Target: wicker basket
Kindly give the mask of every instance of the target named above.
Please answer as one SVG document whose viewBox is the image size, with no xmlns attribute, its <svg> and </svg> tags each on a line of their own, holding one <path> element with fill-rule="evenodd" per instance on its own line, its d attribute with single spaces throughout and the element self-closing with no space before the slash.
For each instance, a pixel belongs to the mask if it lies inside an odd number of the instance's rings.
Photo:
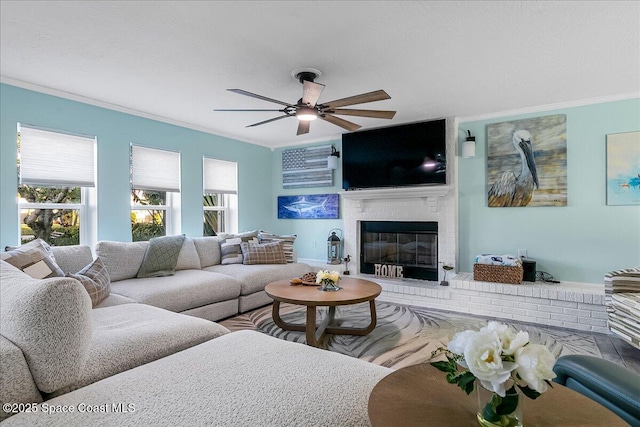
<svg viewBox="0 0 640 427">
<path fill-rule="evenodd" d="M 504 266 L 480 264 L 475 263 L 473 271 L 474 273 L 474 280 L 476 281 L 493 282 L 511 284 L 521 284 L 523 280 L 523 270 L 522 266 Z"/>
</svg>

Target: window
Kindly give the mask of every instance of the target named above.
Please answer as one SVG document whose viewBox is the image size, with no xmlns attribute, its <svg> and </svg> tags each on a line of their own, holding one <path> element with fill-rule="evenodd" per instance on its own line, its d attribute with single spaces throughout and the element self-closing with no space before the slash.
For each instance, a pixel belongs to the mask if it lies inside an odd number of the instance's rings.
<svg viewBox="0 0 640 427">
<path fill-rule="evenodd" d="M 179 234 L 179 216 L 180 168 L 180 153 L 171 151 L 149 148 L 131 144 L 131 217 L 132 241 L 141 241 L 170 234 Z"/>
<path fill-rule="evenodd" d="M 237 163 L 233 162 L 213 159 L 204 157 L 203 163 L 203 236 L 212 236 L 224 232 L 232 232 L 237 230 Z"/>
<path fill-rule="evenodd" d="M 95 200 L 95 160 L 96 138 L 51 131 L 25 125 L 18 124 L 17 145 L 18 149 L 17 162 L 19 179 L 18 190 L 18 200 L 20 225 L 20 244 L 25 243 L 38 237 L 53 245 L 59 246 L 81 244 L 92 245 L 96 239 L 95 205 L 90 201 Z"/>
</svg>

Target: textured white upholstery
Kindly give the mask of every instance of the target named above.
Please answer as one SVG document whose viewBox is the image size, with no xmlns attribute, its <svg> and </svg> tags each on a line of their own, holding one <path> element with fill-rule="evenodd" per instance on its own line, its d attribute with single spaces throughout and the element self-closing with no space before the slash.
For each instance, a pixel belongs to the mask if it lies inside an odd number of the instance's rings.
<svg viewBox="0 0 640 427">
<path fill-rule="evenodd" d="M 241 295 L 249 295 L 263 290 L 268 283 L 282 279 L 299 277 L 311 271 L 309 265 L 301 263 L 288 263 L 286 264 L 246 265 L 242 264 L 218 265 L 205 268 L 203 270 L 211 272 L 221 273 L 235 278 L 241 282 Z"/>
<path fill-rule="evenodd" d="M 126 242 L 104 241 L 99 241 L 95 247 L 96 253 L 102 260 L 109 274 L 112 283 L 118 281 L 126 279 L 135 278 L 145 255 L 148 244 L 148 242 Z"/>
<path fill-rule="evenodd" d="M 201 268 L 200 260 L 193 238 L 186 237 L 183 243 L 177 262 L 175 269 L 177 272 L 178 270 L 193 269 L 200 270 Z"/>
<path fill-rule="evenodd" d="M 220 236 L 212 236 L 210 237 L 193 238 L 200 260 L 201 268 L 208 267 L 214 265 L 220 264 L 221 261 Z"/>
<path fill-rule="evenodd" d="M 228 333 L 228 329 L 216 323 L 190 316 L 186 316 L 143 304 L 124 304 L 92 311 L 93 336 L 89 350 L 89 356 L 79 378 L 72 386 L 56 391 L 53 395 L 59 395 L 108 377 L 169 355 Z"/>
<path fill-rule="evenodd" d="M 65 274 L 70 273 L 77 273 L 86 266 L 93 262 L 93 257 L 91 249 L 88 245 L 75 245 L 71 246 L 51 246 L 56 262 Z"/>
<path fill-rule="evenodd" d="M 133 300 L 124 296 L 111 293 L 107 298 L 94 307 L 95 309 L 113 306 L 117 305 L 126 304 L 137 303 Z"/>
<path fill-rule="evenodd" d="M 134 405 L 134 411 L 126 413 L 22 413 L 5 420 L 7 426 L 55 426 L 66 427 L 79 425 L 128 426 L 164 425 L 169 426 L 339 426 L 369 426 L 367 411 L 368 398 L 374 386 L 392 370 L 340 354 L 282 340 L 251 331 L 234 332 L 85 387 L 47 402 L 52 405 L 102 405 L 117 402 Z"/>
<path fill-rule="evenodd" d="M 4 337 L 0 335 L 0 403 L 3 405 L 7 403 L 37 403 L 42 402 L 42 398 L 34 382 L 21 350 Z M 0 421 L 10 415 L 2 409 L 0 411 Z"/>
<path fill-rule="evenodd" d="M 91 300 L 82 285 L 75 279 L 59 277 L 41 280 L 33 279 L 4 261 L 0 261 L 0 321 L 2 334 L 21 349 L 36 384 L 42 392 L 52 392 L 75 382 L 88 357 L 92 331 L 90 314 L 91 310 Z"/>
<path fill-rule="evenodd" d="M 198 270 L 179 270 L 172 276 L 122 280 L 111 284 L 111 292 L 116 294 L 123 295 L 140 303 L 148 304 L 175 312 L 179 312 L 222 301 L 237 298 L 240 293 L 240 283 L 232 277 Z"/>
</svg>

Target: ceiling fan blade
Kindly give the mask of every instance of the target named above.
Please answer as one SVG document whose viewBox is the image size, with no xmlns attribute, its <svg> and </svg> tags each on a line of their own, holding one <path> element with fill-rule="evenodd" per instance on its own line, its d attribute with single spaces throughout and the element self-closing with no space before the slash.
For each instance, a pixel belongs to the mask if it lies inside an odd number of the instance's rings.
<svg viewBox="0 0 640 427">
<path fill-rule="evenodd" d="M 293 107 L 294 106 L 290 104 L 285 102 L 266 97 L 246 91 L 245 91 L 241 89 L 226 89 L 229 91 L 243 95 L 249 96 L 254 98 L 261 99 L 266 101 L 275 103 L 291 107 Z"/>
<path fill-rule="evenodd" d="M 285 115 L 263 121 L 246 126 L 247 127 L 253 127 L 257 126 L 271 122 L 279 120 L 285 118 L 289 117 L 293 117 L 293 115 Z"/>
<path fill-rule="evenodd" d="M 397 111 L 377 110 L 348 109 L 330 109 L 331 114 L 343 115 L 356 116 L 377 118 L 386 119 L 392 119 L 395 115 Z"/>
<path fill-rule="evenodd" d="M 362 127 L 357 124 L 337 117 L 330 114 L 326 114 L 318 117 L 321 119 L 343 128 L 350 131 L 354 131 Z"/>
<path fill-rule="evenodd" d="M 303 82 L 303 92 L 302 103 L 307 104 L 314 108 L 321 94 L 325 87 L 324 85 L 309 81 L 305 80 Z"/>
<path fill-rule="evenodd" d="M 331 109 L 339 107 L 371 102 L 389 99 L 392 98 L 383 90 L 379 90 L 370 92 L 345 98 L 328 102 L 322 104 L 322 107 Z"/>
<path fill-rule="evenodd" d="M 310 125 L 310 121 L 299 121 L 299 122 L 297 130 L 297 135 L 299 135 L 309 133 Z"/>
<path fill-rule="evenodd" d="M 225 112 L 283 112 L 283 110 L 271 109 L 215 109 L 212 111 Z"/>
</svg>

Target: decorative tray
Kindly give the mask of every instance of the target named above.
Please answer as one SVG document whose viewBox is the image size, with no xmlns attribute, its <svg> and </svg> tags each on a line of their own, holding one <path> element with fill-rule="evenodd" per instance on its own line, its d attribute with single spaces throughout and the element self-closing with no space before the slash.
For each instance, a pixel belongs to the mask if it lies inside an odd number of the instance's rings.
<svg viewBox="0 0 640 427">
<path fill-rule="evenodd" d="M 295 278 L 290 280 L 290 284 L 295 285 L 315 286 L 319 286 L 320 285 L 316 283 L 316 273 L 310 272 L 312 273 L 307 273 L 303 275 L 303 276 L 299 278 Z"/>
</svg>

